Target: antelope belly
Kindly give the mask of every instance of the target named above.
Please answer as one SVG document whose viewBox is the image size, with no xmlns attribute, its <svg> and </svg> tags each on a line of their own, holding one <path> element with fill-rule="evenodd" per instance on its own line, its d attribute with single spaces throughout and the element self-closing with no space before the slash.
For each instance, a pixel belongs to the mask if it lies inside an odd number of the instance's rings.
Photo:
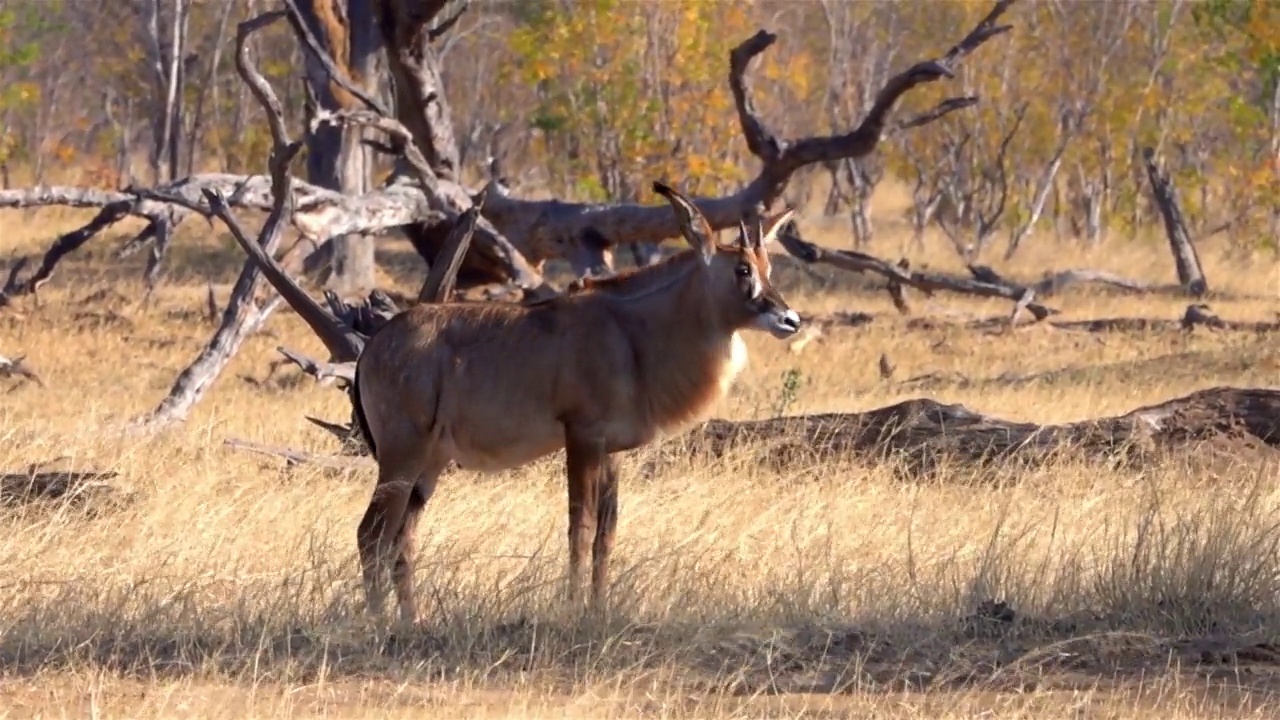
<svg viewBox="0 0 1280 720">
<path fill-rule="evenodd" d="M 541 423 L 522 424 L 514 421 L 505 421 L 488 425 L 479 432 L 449 432 L 445 438 L 452 457 L 462 469 L 490 472 L 514 468 L 555 452 L 563 447 L 564 437 L 563 427 L 558 423 L 545 424 Z"/>
</svg>

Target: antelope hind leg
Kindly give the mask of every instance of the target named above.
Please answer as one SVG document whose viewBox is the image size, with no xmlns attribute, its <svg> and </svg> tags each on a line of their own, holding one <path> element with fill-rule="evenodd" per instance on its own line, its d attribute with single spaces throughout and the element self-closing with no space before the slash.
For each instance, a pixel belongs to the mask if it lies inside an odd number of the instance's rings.
<svg viewBox="0 0 1280 720">
<path fill-rule="evenodd" d="M 417 524 L 437 485 L 439 477 L 447 463 L 433 460 L 421 475 L 409 493 L 403 519 L 395 539 L 396 557 L 392 572 L 392 580 L 397 596 L 401 621 L 408 625 L 416 624 L 418 618 L 415 599 L 413 575 L 416 556 L 415 536 Z"/>
<path fill-rule="evenodd" d="M 396 540 L 399 535 L 414 485 L 413 480 L 405 479 L 406 473 L 398 469 L 394 463 L 380 463 L 379 476 L 368 507 L 359 525 L 357 533 L 357 544 L 361 562 L 362 576 L 366 600 L 366 611 L 375 616 L 382 616 L 385 602 L 385 578 L 395 560 Z"/>
</svg>

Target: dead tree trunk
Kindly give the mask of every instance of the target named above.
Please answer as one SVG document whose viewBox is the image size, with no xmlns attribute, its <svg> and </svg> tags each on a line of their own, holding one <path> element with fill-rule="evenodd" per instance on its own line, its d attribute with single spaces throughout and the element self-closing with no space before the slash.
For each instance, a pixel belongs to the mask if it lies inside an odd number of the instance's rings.
<svg viewBox="0 0 1280 720">
<path fill-rule="evenodd" d="M 331 78 L 322 61 L 313 52 L 304 52 L 309 95 L 310 132 L 307 137 L 309 182 L 350 195 L 359 195 L 371 191 L 372 152 L 363 141 L 364 128 L 313 122 L 320 112 L 327 113 L 359 109 L 360 102 Z M 346 77 L 364 91 L 375 93 L 379 82 L 379 58 L 381 42 L 370 0 L 298 0 L 297 5 L 303 21 Z M 375 283 L 373 234 L 350 233 L 332 239 L 328 287 L 344 297 L 363 296 L 373 289 Z"/>
<path fill-rule="evenodd" d="M 397 179 L 389 184 L 393 187 L 408 179 L 419 179 L 424 185 L 433 207 L 454 218 L 473 206 L 473 198 L 459 183 L 460 154 L 452 124 L 451 112 L 445 95 L 437 56 L 433 43 L 455 23 L 468 4 L 465 0 L 433 0 L 423 3 L 412 3 L 401 0 L 366 0 L 359 5 L 373 10 L 385 49 L 395 102 L 394 118 L 389 110 L 365 93 L 353 93 L 368 110 L 387 120 L 395 120 L 405 136 L 395 138 L 398 145 L 412 144 L 423 161 L 415 165 L 404 152 L 397 163 Z M 477 225 L 475 249 L 483 266 L 501 268 L 501 279 L 513 281 L 533 297 L 546 297 L 554 294 L 537 272 L 543 257 L 531 264 L 526 250 L 519 248 L 482 217 Z M 326 60 L 325 65 L 333 80 L 349 91 L 355 89 L 335 72 L 341 70 Z M 411 228 L 411 234 L 422 234 L 425 228 Z M 471 269 L 471 263 L 464 263 L 464 271 Z M 306 38 L 307 45 L 312 45 L 313 38 Z"/>
<path fill-rule="evenodd" d="M 173 0 L 167 14 L 161 0 L 149 0 L 145 7 L 145 24 L 143 35 L 148 59 L 151 65 L 153 87 L 157 103 L 153 123 L 153 141 L 150 160 L 155 184 L 171 181 L 178 177 L 183 120 L 183 112 L 186 77 L 186 50 L 191 4 L 190 0 Z"/>
<path fill-rule="evenodd" d="M 220 326 L 208 345 L 179 375 L 167 395 L 153 411 L 139 422 L 140 426 L 161 427 L 185 421 L 192 407 L 199 402 L 239 350 L 245 339 L 259 330 L 281 301 L 279 295 L 267 300 L 259 296 L 265 286 L 261 281 L 261 274 L 256 268 L 246 266 L 237 280 Z"/>
<path fill-rule="evenodd" d="M 1154 148 L 1144 147 L 1142 151 L 1143 160 L 1151 185 L 1154 198 L 1163 218 L 1166 233 L 1174 258 L 1179 283 L 1187 294 L 1193 297 L 1202 297 L 1208 292 L 1208 286 L 1199 258 L 1184 221 L 1171 177 L 1156 163 Z"/>
</svg>

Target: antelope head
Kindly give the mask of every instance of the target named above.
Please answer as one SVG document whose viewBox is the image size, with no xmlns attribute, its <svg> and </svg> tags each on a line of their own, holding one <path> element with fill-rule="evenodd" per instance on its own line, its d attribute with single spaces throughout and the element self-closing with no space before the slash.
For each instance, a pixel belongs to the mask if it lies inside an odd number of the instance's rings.
<svg viewBox="0 0 1280 720">
<path fill-rule="evenodd" d="M 708 299 L 718 320 L 726 327 L 735 331 L 748 328 L 765 331 L 780 339 L 794 335 L 800 328 L 800 318 L 771 283 L 771 266 L 768 249 L 782 228 L 794 216 L 794 209 L 790 208 L 758 222 L 754 238 L 748 230 L 746 224 L 740 221 L 736 241 L 728 245 L 717 242 L 710 225 L 695 205 L 677 191 L 661 182 L 654 182 L 653 190 L 666 198 L 676 212 L 682 235 L 702 260 L 700 271 L 704 276 Z"/>
</svg>

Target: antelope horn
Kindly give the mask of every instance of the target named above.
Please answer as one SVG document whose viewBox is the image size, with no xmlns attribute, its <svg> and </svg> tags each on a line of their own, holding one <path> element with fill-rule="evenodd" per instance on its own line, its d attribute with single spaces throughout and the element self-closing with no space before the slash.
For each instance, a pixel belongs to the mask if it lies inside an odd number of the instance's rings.
<svg viewBox="0 0 1280 720">
<path fill-rule="evenodd" d="M 703 215 L 690 200 L 673 188 L 660 181 L 654 181 L 653 190 L 668 200 L 676 214 L 682 234 L 690 245 L 699 252 L 705 264 L 709 264 L 714 253 L 714 245 L 712 229 Z"/>
</svg>

